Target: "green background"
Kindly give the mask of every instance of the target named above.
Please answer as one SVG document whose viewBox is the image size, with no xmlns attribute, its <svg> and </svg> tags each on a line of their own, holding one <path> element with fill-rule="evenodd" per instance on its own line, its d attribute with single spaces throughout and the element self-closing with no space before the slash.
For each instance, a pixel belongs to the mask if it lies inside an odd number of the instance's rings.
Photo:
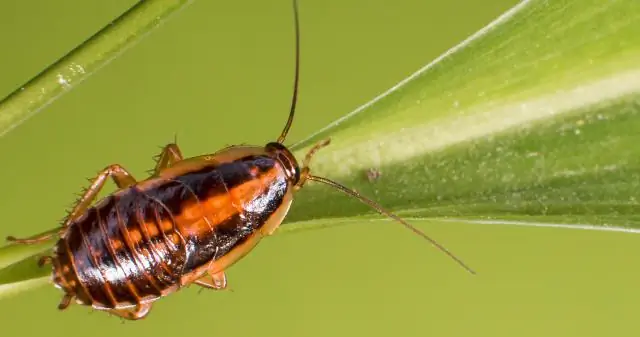
<svg viewBox="0 0 640 337">
<path fill-rule="evenodd" d="M 48 286 L 0 302 L 4 336 L 56 334 L 101 336 L 179 334 L 297 336 L 347 335 L 397 336 L 638 336 L 634 323 L 640 296 L 634 291 L 638 272 L 626 261 L 640 251 L 636 235 L 563 229 L 416 221 L 417 225 L 442 241 L 481 273 L 473 278 L 395 224 L 370 223 L 279 235 L 267 239 L 250 255 L 227 273 L 233 292 L 213 293 L 191 288 L 157 302 L 147 320 L 121 325 L 121 320 L 74 305 L 63 314 L 55 309 L 62 293 Z M 0 204 L 5 216 L 0 235 L 27 235 L 53 228 L 88 177 L 111 162 L 123 165 L 141 179 L 153 163 L 151 157 L 176 134 L 186 156 L 215 151 L 222 146 L 240 143 L 262 144 L 277 137 L 285 120 L 290 98 L 293 69 L 293 32 L 290 0 L 272 1 L 244 1 L 233 4 L 198 0 L 145 40 L 0 141 L 2 189 Z M 302 33 L 302 76 L 298 114 L 288 142 L 296 142 L 387 89 L 495 18 L 517 1 L 300 1 Z M 134 1 L 17 2 L 0 4 L 0 38 L 2 42 L 0 96 L 7 94 L 130 7 Z"/>
</svg>

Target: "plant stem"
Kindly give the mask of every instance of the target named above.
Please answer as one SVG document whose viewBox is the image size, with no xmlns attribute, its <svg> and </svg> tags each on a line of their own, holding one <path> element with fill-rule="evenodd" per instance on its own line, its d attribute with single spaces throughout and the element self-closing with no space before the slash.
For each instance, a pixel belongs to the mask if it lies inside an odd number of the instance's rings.
<svg viewBox="0 0 640 337">
<path fill-rule="evenodd" d="M 172 15 L 189 4 L 194 0 L 141 0 L 137 4 L 43 71 L 0 101 L 0 138 L 64 94 L 146 36 L 149 32 L 158 27 Z"/>
</svg>

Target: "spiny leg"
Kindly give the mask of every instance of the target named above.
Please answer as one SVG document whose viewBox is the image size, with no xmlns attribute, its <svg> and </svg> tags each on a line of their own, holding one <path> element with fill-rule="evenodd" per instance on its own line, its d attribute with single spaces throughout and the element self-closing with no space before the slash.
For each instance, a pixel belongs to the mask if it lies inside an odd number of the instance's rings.
<svg viewBox="0 0 640 337">
<path fill-rule="evenodd" d="M 138 320 L 143 318 L 147 316 L 151 309 L 152 305 L 149 303 L 145 304 L 140 304 L 134 309 L 112 309 L 106 310 L 110 313 L 125 319 L 132 320 Z"/>
<path fill-rule="evenodd" d="M 184 159 L 180 149 L 176 143 L 171 143 L 163 147 L 162 152 L 156 157 L 156 165 L 152 173 L 153 175 L 157 175 L 164 169 L 169 167 Z"/>
<path fill-rule="evenodd" d="M 218 290 L 227 289 L 227 281 L 226 276 L 224 272 L 220 272 L 213 274 L 207 273 L 197 280 L 194 281 L 194 283 L 204 288 Z"/>
<path fill-rule="evenodd" d="M 79 217 L 90 206 L 104 186 L 108 178 L 111 178 L 119 189 L 129 187 L 136 184 L 136 180 L 128 171 L 118 164 L 112 164 L 101 171 L 96 177 L 92 179 L 90 187 L 85 190 L 84 194 L 80 197 L 72 211 L 70 213 L 63 225 L 63 227 L 67 227 L 71 222 Z"/>
<path fill-rule="evenodd" d="M 119 188 L 127 187 L 136 183 L 135 179 L 123 168 L 116 164 L 108 167 L 101 172 L 97 177 L 93 179 L 91 185 L 80 198 L 74 208 L 70 213 L 59 232 L 62 232 L 75 219 L 86 210 L 86 208 L 90 205 L 104 185 L 108 177 L 111 177 Z M 46 241 L 54 235 L 59 233 L 49 233 L 47 234 L 27 239 L 17 239 L 13 237 L 7 237 L 8 240 L 23 244 L 28 244 Z M 65 294 L 57 307 L 61 310 L 66 309 L 71 303 L 74 297 L 74 294 Z M 38 261 L 38 265 L 42 267 L 44 265 L 52 262 L 52 256 L 43 256 Z"/>
<path fill-rule="evenodd" d="M 65 220 L 60 231 L 53 233 L 48 233 L 33 237 L 20 239 L 10 236 L 6 240 L 22 244 L 32 244 L 46 241 L 55 235 L 60 234 L 91 205 L 103 187 L 107 179 L 111 177 L 119 189 L 133 185 L 137 182 L 129 172 L 118 164 L 113 164 L 102 170 L 95 178 L 91 179 L 91 185 L 84 192 L 77 201 L 74 207 Z"/>
</svg>

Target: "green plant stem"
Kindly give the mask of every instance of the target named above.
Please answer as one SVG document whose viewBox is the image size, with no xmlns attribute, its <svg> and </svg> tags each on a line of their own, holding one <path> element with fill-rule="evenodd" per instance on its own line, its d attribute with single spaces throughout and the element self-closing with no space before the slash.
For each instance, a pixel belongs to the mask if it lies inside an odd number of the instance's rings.
<svg viewBox="0 0 640 337">
<path fill-rule="evenodd" d="M 64 94 L 146 36 L 149 32 L 158 27 L 172 15 L 194 1 L 192 0 L 141 0 L 133 7 L 36 76 L 10 94 L 0 102 L 0 137 L 6 134 Z"/>
</svg>

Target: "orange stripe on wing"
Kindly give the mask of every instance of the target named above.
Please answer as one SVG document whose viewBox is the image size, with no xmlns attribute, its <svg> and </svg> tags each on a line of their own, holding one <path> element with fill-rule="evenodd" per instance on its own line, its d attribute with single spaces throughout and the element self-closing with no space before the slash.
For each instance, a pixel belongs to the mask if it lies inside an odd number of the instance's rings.
<svg viewBox="0 0 640 337">
<path fill-rule="evenodd" d="M 236 214 L 244 211 L 243 206 L 261 194 L 266 192 L 271 183 L 283 174 L 279 168 L 274 167 L 255 178 L 233 187 L 228 190 L 228 193 L 218 194 L 201 201 L 201 205 L 193 204 L 184 207 L 182 213 L 176 216 L 176 220 L 180 223 L 185 224 L 191 224 L 183 226 L 183 236 L 200 236 L 205 235 L 212 230 L 211 225 L 217 226 Z"/>
</svg>

